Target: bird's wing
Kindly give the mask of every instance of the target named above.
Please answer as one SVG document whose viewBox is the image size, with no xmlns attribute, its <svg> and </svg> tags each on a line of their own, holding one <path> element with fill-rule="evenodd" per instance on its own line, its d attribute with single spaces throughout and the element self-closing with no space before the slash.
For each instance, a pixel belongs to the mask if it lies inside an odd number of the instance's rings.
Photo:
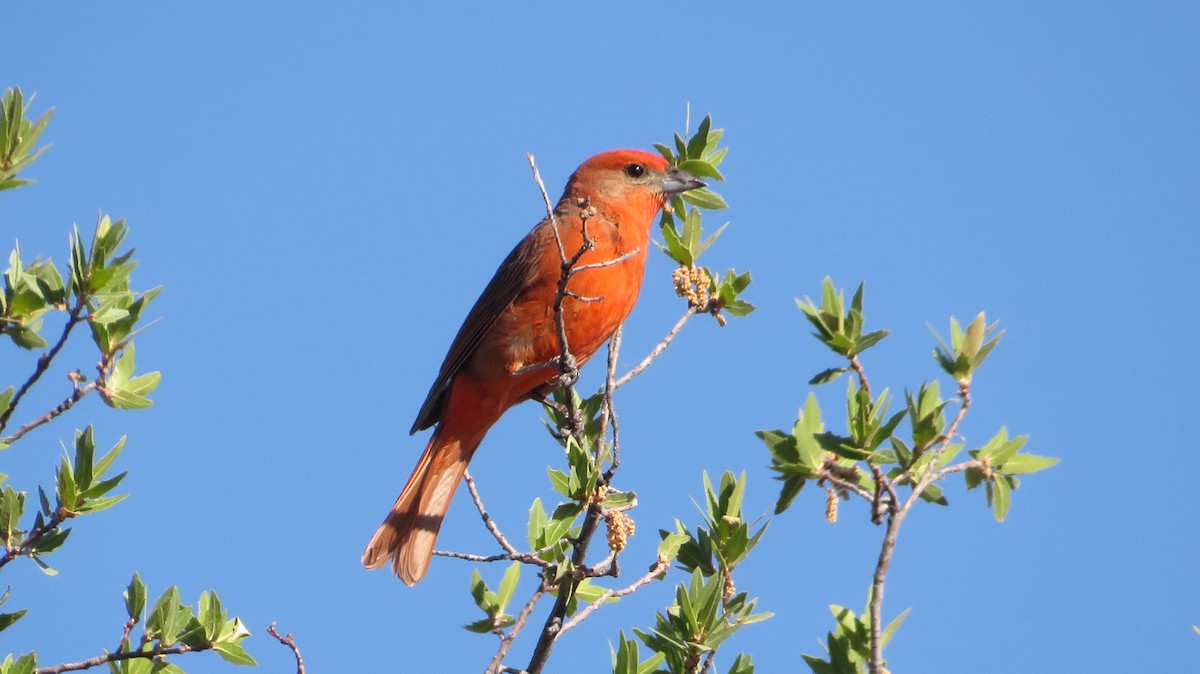
<svg viewBox="0 0 1200 674">
<path fill-rule="evenodd" d="M 534 280 L 540 254 L 547 247 L 538 245 L 537 240 L 549 224 L 543 220 L 510 252 L 471 309 L 454 339 L 437 376 L 423 404 L 409 434 L 431 427 L 440 420 L 451 383 L 455 377 L 471 359 L 483 338 L 504 311 Z"/>
</svg>

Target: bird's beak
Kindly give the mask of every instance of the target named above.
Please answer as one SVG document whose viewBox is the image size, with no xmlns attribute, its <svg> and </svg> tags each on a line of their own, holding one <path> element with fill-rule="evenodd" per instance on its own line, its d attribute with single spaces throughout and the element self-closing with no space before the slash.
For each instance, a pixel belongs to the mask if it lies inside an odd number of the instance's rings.
<svg viewBox="0 0 1200 674">
<path fill-rule="evenodd" d="M 667 194 L 676 194 L 693 189 L 705 187 L 707 183 L 701 179 L 683 170 L 676 167 L 672 167 L 667 170 L 666 176 L 662 183 L 662 191 Z"/>
</svg>

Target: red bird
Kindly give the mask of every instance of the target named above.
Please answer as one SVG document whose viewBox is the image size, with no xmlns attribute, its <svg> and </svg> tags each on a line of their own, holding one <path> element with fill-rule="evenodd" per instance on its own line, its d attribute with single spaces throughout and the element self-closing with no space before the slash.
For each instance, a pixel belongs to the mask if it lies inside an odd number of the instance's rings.
<svg viewBox="0 0 1200 674">
<path fill-rule="evenodd" d="M 407 483 L 362 556 L 363 565 L 374 570 L 389 563 L 401 581 L 412 586 L 426 574 L 440 526 L 471 458 L 490 427 L 510 408 L 535 394 L 548 394 L 560 372 L 553 360 L 561 353 L 553 309 L 562 265 L 550 218 L 541 220 L 507 256 L 467 316 L 455 338 L 410 432 L 437 426 Z M 595 245 L 579 259 L 577 266 L 621 260 L 615 264 L 583 270 L 571 277 L 563 304 L 564 324 L 571 352 L 581 367 L 615 331 L 632 311 L 642 283 L 650 230 L 660 209 L 671 195 L 706 185 L 702 180 L 671 165 L 659 155 L 637 150 L 612 150 L 587 159 L 570 178 L 555 210 L 558 234 L 568 257 L 583 247 L 583 207 L 587 206 L 586 233 Z M 576 297 L 603 299 L 583 302 Z"/>
</svg>

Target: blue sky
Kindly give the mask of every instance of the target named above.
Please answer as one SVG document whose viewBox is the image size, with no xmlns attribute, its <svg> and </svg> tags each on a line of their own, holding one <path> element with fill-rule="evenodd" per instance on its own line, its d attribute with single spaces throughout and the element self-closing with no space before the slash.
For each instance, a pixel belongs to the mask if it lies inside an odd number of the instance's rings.
<svg viewBox="0 0 1200 674">
<path fill-rule="evenodd" d="M 598 150 L 663 142 L 683 126 L 685 105 L 727 129 L 726 195 L 732 224 L 704 262 L 753 271 L 754 315 L 723 328 L 699 319 L 620 400 L 624 453 L 619 485 L 639 492 L 638 528 L 623 566 L 634 571 L 652 562 L 657 531 L 677 516 L 694 525 L 702 471 L 748 471 L 748 513 L 768 515 L 777 492 L 755 429 L 789 426 L 815 372 L 837 364 L 810 336 L 792 298 L 817 293 L 826 274 L 847 287 L 866 280 L 868 322 L 894 333 L 865 357 L 875 387 L 912 388 L 937 375 L 928 328 L 984 310 L 1008 332 L 978 377 L 964 436 L 976 447 L 1004 425 L 1062 464 L 1025 481 L 1004 525 L 955 479 L 947 487 L 950 509 L 919 508 L 903 530 L 884 609 L 914 609 L 888 651 L 892 672 L 1173 671 L 1200 653 L 1197 506 L 1191 484 L 1200 462 L 1190 437 L 1197 401 L 1195 233 L 1200 209 L 1200 7 L 1190 2 L 895 4 L 505 6 L 458 7 L 268 3 L 183 8 L 168 2 L 28 7 L 9 35 L 0 86 L 19 85 L 58 110 L 45 137 L 55 145 L 28 173 L 38 184 L 0 195 L 0 231 L 26 253 L 64 258 L 69 225 L 89 229 L 99 210 L 128 220 L 141 261 L 134 283 L 167 286 L 151 313 L 163 320 L 138 340 L 139 367 L 165 375 L 151 411 L 117 414 L 93 400 L 4 454 L 2 471 L 27 488 L 46 478 L 70 429 L 94 421 L 101 443 L 130 435 L 122 463 L 132 497 L 115 509 L 79 522 L 50 579 L 26 563 L 7 567 L 14 603 L 34 610 L 5 635 L 2 651 L 38 649 L 45 664 L 89 657 L 116 643 L 124 619 L 121 592 L 134 569 L 157 591 L 177 582 L 188 601 L 212 587 L 257 633 L 246 645 L 267 671 L 288 671 L 291 655 L 264 635 L 270 621 L 295 634 L 313 671 L 482 671 L 495 642 L 457 627 L 479 617 L 467 594 L 470 564 L 440 558 L 417 589 L 360 568 L 357 558 L 427 439 L 405 434 L 455 330 L 497 263 L 543 212 L 523 155 L 533 151 L 554 196 L 577 163 Z M 778 518 L 737 580 L 776 616 L 728 642 L 721 672 L 739 649 L 752 652 L 761 672 L 797 671 L 832 624 L 826 604 L 862 606 L 881 533 L 856 503 L 830 528 L 815 490 Z M 527 405 L 495 426 L 471 466 L 494 516 L 518 537 L 532 498 L 552 496 L 544 469 L 560 458 Z M 600 612 L 558 646 L 552 668 L 604 672 L 617 629 L 648 626 L 672 593 L 662 582 Z M 626 363 L 652 346 L 680 314 L 666 258 L 655 253 L 625 340 Z M 491 553 L 493 545 L 464 497 L 454 504 L 438 547 Z M 818 391 L 828 419 L 838 419 L 840 384 Z M 230 671 L 212 656 L 182 659 L 188 671 Z M 30 367 L 8 351 L 0 372 L 10 382 Z M 70 367 L 90 366 L 83 349 Z"/>
</svg>

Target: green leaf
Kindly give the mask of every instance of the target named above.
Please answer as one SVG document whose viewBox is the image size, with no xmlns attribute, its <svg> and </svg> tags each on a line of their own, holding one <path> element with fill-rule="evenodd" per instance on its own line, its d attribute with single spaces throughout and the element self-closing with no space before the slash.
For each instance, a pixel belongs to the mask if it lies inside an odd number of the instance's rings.
<svg viewBox="0 0 1200 674">
<path fill-rule="evenodd" d="M 882 632 L 880 638 L 881 646 L 886 646 L 895 632 L 900 626 L 911 611 L 911 606 L 902 612 L 892 621 L 888 625 Z"/>
<path fill-rule="evenodd" d="M 718 194 L 706 188 L 698 188 L 682 193 L 682 199 L 689 204 L 701 208 L 711 210 L 719 210 L 729 208 L 724 199 Z"/>
<path fill-rule="evenodd" d="M 690 535 L 686 533 L 669 533 L 664 531 L 660 531 L 662 539 L 657 549 L 657 554 L 659 558 L 670 560 L 674 560 L 679 554 L 680 547 L 690 540 Z"/>
<path fill-rule="evenodd" d="M 30 558 L 39 568 L 45 574 L 52 577 L 58 575 L 58 571 L 51 567 L 39 556 L 34 556 Z"/>
<path fill-rule="evenodd" d="M 637 501 L 637 495 L 633 492 L 626 492 L 610 489 L 607 493 L 602 504 L 607 508 L 614 509 L 627 509 L 635 505 Z"/>
<path fill-rule="evenodd" d="M 781 514 L 788 509 L 795 498 L 801 491 L 807 480 L 804 478 L 796 476 L 790 476 L 783 479 L 784 483 L 774 509 L 774 513 L 777 515 Z"/>
<path fill-rule="evenodd" d="M 491 591 L 483 580 L 478 570 L 473 570 L 470 585 L 470 592 L 476 604 L 479 608 L 490 616 L 498 612 L 499 597 Z"/>
<path fill-rule="evenodd" d="M 992 494 L 992 502 L 995 519 L 999 522 L 1003 522 L 1007 515 L 1011 504 L 1010 485 L 1005 476 L 998 476 L 995 480 L 990 483 Z"/>
<path fill-rule="evenodd" d="M 94 484 L 89 488 L 80 493 L 80 497 L 86 499 L 95 499 L 107 493 L 117 486 L 126 476 L 129 472 L 125 471 L 113 477 Z"/>
<path fill-rule="evenodd" d="M 108 509 L 127 498 L 130 494 L 122 494 L 117 496 L 97 498 L 89 500 L 78 508 L 78 512 L 82 514 L 87 513 L 96 513 Z"/>
<path fill-rule="evenodd" d="M 131 376 L 135 366 L 135 349 L 133 343 L 129 343 L 118 358 L 103 387 L 99 391 L 104 401 L 112 407 L 119 409 L 141 409 L 151 406 L 152 402 L 146 396 L 158 386 L 162 376 L 158 371 L 135 377 Z"/>
<path fill-rule="evenodd" d="M 493 630 L 495 624 L 493 618 L 485 618 L 473 622 L 462 625 L 463 629 L 474 633 L 483 634 L 487 634 Z"/>
<path fill-rule="evenodd" d="M 1016 454 L 1003 463 L 1002 468 L 1002 472 L 1007 475 L 1027 474 L 1037 472 L 1045 469 L 1057 464 L 1060 460 L 1056 458 L 1027 454 Z"/>
<path fill-rule="evenodd" d="M 522 563 L 515 561 L 508 568 L 505 573 L 498 588 L 498 593 L 499 610 L 503 611 L 512 599 L 519 581 Z"/>
<path fill-rule="evenodd" d="M 146 634 L 159 640 L 163 646 L 172 646 L 177 640 L 180 633 L 187 625 L 191 618 L 191 611 L 179 601 L 179 592 L 177 586 L 170 586 L 157 600 L 146 622 Z"/>
<path fill-rule="evenodd" d="M 45 348 L 49 345 L 37 332 L 43 322 L 39 319 L 28 324 L 16 330 L 11 329 L 6 332 L 16 345 L 22 348 L 30 350 Z"/>
<path fill-rule="evenodd" d="M 848 367 L 840 367 L 836 368 L 829 368 L 819 373 L 807 382 L 810 385 L 821 385 L 834 381 L 842 375 L 851 369 Z"/>
<path fill-rule="evenodd" d="M 943 491 L 940 486 L 933 484 L 929 484 L 922 492 L 919 497 L 926 501 L 945 506 L 949 505 L 948 499 L 944 495 Z"/>
<path fill-rule="evenodd" d="M 529 511 L 528 528 L 527 534 L 529 543 L 532 549 L 536 550 L 543 547 L 543 531 L 545 527 L 547 517 L 540 498 L 535 498 Z"/>
<path fill-rule="evenodd" d="M 97 477 L 103 476 L 109 469 L 124 448 L 127 436 L 122 436 L 105 455 L 95 462 L 94 469 L 94 475 Z"/>
<path fill-rule="evenodd" d="M 78 494 L 72 466 L 68 458 L 64 456 L 60 459 L 60 463 L 56 478 L 56 495 L 60 503 L 69 509 L 74 508 L 78 500 Z"/>
<path fill-rule="evenodd" d="M 728 227 L 730 223 L 726 222 L 715 231 L 696 246 L 694 253 L 697 258 L 710 248 L 715 241 L 721 234 Z M 735 292 L 741 292 L 743 288 L 737 288 Z M 749 272 L 746 272 L 747 280 L 749 277 Z M 748 286 L 749 281 L 745 282 Z"/>
<path fill-rule="evenodd" d="M 679 168 L 697 177 L 714 179 L 720 181 L 724 181 L 724 178 L 717 168 L 708 161 L 701 159 L 690 159 L 680 163 Z"/>
<path fill-rule="evenodd" d="M 563 471 L 549 467 L 548 466 L 547 470 L 553 489 L 564 496 L 569 498 L 572 496 L 569 485 L 569 476 Z"/>
<path fill-rule="evenodd" d="M 71 532 L 71 529 L 55 529 L 39 538 L 29 549 L 36 555 L 48 554 L 59 548 L 65 541 Z"/>
<path fill-rule="evenodd" d="M 75 442 L 74 478 L 79 491 L 85 490 L 92 485 L 93 477 L 93 463 L 95 448 L 93 427 L 89 425 L 81 432 L 76 432 Z"/>
<path fill-rule="evenodd" d="M 202 633 L 208 642 L 216 641 L 222 631 L 226 621 L 226 616 L 219 599 L 215 592 L 203 591 L 200 597 L 197 608 L 197 617 L 202 629 Z"/>
<path fill-rule="evenodd" d="M 6 674 L 34 674 L 37 666 L 36 657 L 36 653 L 29 653 L 18 657 Z"/>
<path fill-rule="evenodd" d="M 755 670 L 749 654 L 740 653 L 729 669 L 728 674 L 754 674 Z"/>
<path fill-rule="evenodd" d="M 706 149 L 708 142 L 711 125 L 711 116 L 706 116 L 701 122 L 696 132 L 689 141 L 686 149 L 688 158 L 700 157 Z"/>
<path fill-rule="evenodd" d="M 240 644 L 232 642 L 222 642 L 214 645 L 214 650 L 226 661 L 236 665 L 240 665 L 257 666 L 258 663 L 250 656 Z"/>
<path fill-rule="evenodd" d="M 584 510 L 576 503 L 565 503 L 558 506 L 552 514 L 543 531 L 544 544 L 549 544 L 561 540 L 569 533 L 575 520 Z"/>
<path fill-rule="evenodd" d="M 139 621 L 144 610 L 147 598 L 147 588 L 140 578 L 138 573 L 134 572 L 130 582 L 124 593 L 125 603 L 128 618 Z"/>
<path fill-rule="evenodd" d="M 17 611 L 8 613 L 0 613 L 0 632 L 8 628 L 27 613 L 27 609 L 21 609 Z"/>
</svg>

